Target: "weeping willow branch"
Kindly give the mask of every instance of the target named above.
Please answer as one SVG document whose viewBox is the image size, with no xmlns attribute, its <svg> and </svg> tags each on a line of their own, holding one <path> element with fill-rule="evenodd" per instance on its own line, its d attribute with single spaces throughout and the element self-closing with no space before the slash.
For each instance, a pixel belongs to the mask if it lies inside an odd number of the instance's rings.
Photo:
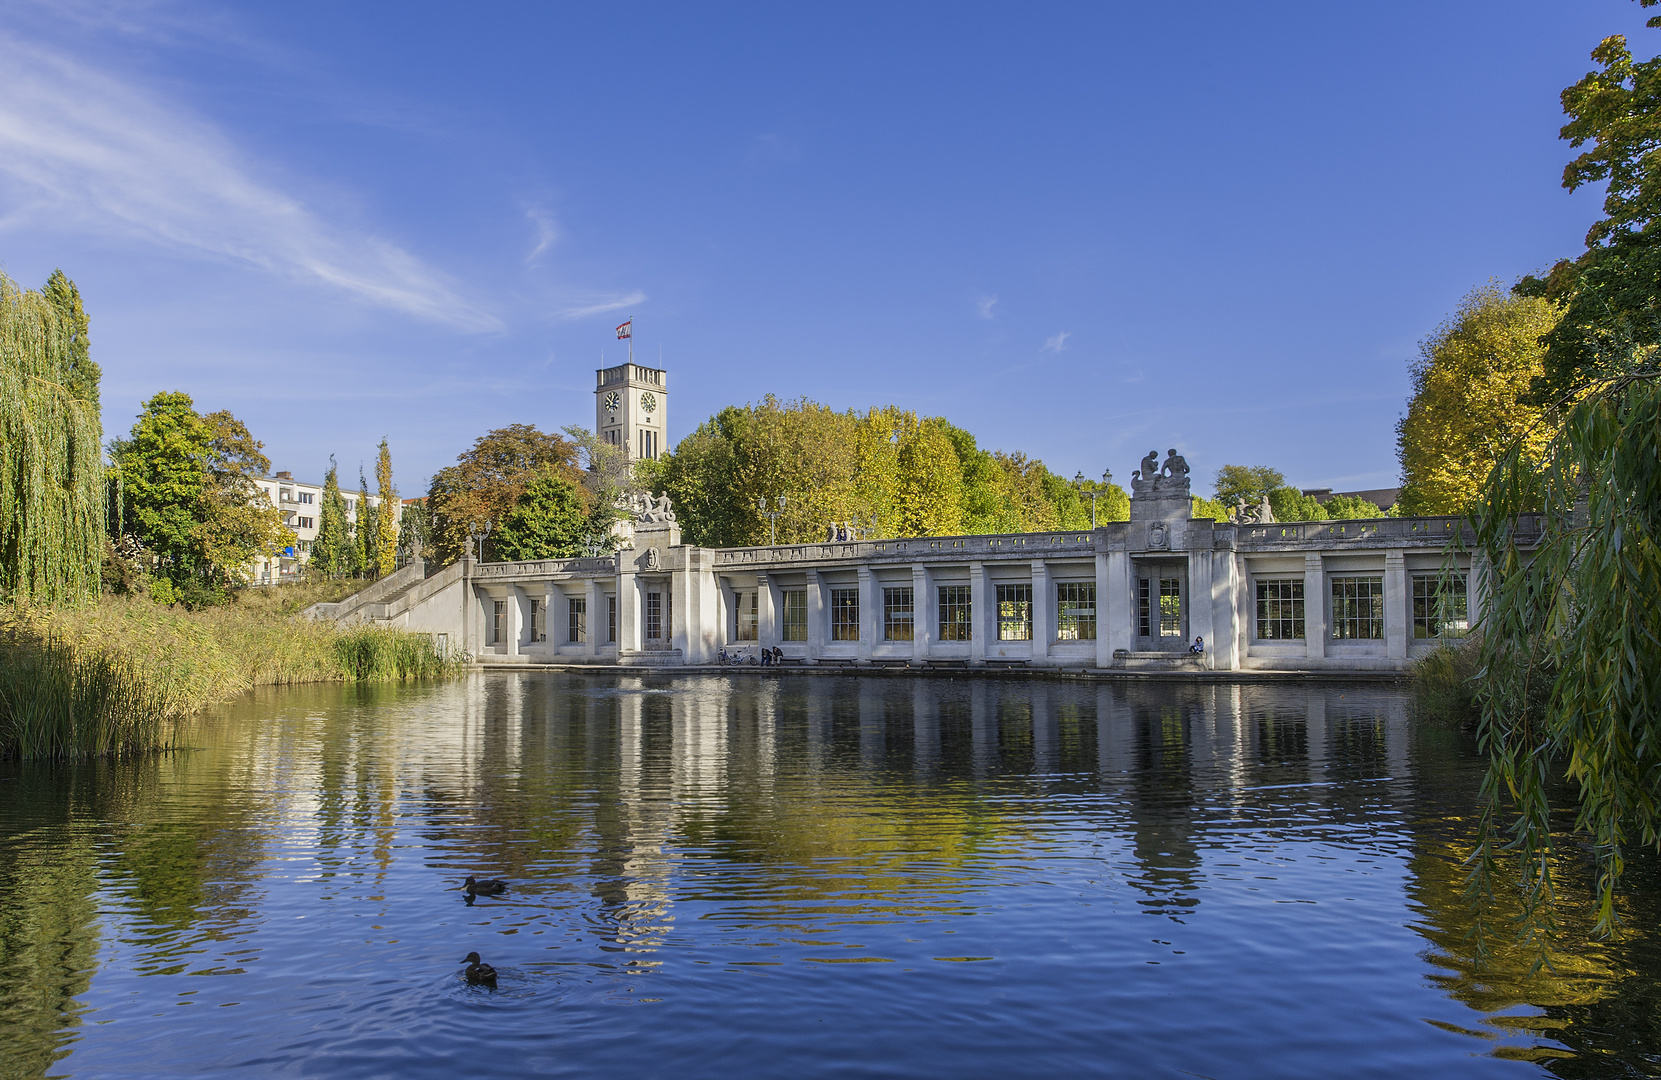
<svg viewBox="0 0 1661 1080">
<path fill-rule="evenodd" d="M 1591 839 L 1599 869 L 1596 932 L 1607 936 L 1618 927 L 1617 890 L 1631 846 L 1661 848 L 1661 373 L 1646 354 L 1637 366 L 1579 390 L 1558 414 L 1559 422 L 1540 459 L 1529 460 L 1516 445 L 1494 466 L 1470 515 L 1477 550 L 1484 556 L 1480 742 L 1489 759 L 1478 846 L 1471 858 L 1470 895 L 1480 904 L 1488 902 L 1503 857 L 1515 858 L 1525 896 L 1520 932 L 1546 955 L 1554 931 L 1553 824 L 1550 785 L 1561 774 L 1577 787 L 1575 830 Z M 1521 542 L 1517 524 L 1530 509 L 1542 512 L 1543 528 L 1538 544 Z"/>
<path fill-rule="evenodd" d="M 96 594 L 105 533 L 106 499 L 96 375 L 88 376 L 83 329 L 56 303 L 39 293 L 22 290 L 0 273 L 0 595 L 15 602 L 63 603 Z"/>
</svg>

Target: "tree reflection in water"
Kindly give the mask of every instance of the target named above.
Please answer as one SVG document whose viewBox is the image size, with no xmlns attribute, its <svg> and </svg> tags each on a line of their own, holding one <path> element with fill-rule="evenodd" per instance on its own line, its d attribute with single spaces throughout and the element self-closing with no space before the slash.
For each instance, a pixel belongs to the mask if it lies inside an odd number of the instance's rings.
<svg viewBox="0 0 1661 1080">
<path fill-rule="evenodd" d="M 1632 873 L 1624 941 L 1589 944 L 1586 865 L 1565 856 L 1563 949 L 1555 969 L 1529 975 L 1533 957 L 1498 940 L 1490 970 L 1474 967 L 1459 859 L 1470 842 L 1478 760 L 1454 735 L 1411 726 L 1397 691 L 1354 687 L 916 678 L 651 676 L 607 673 L 481 676 L 453 686 L 316 688 L 263 693 L 217 713 L 192 752 L 125 764 L 8 766 L 0 795 L 0 1055 L 18 1076 L 44 1076 L 68 1053 L 70 1065 L 116 1060 L 87 1012 L 141 1026 L 155 1010 L 122 1012 L 133 995 L 238 994 L 281 981 L 315 949 L 347 949 L 339 963 L 428 965 L 426 954 L 472 933 L 502 934 L 484 954 L 524 973 L 674 987 L 688 956 L 720 969 L 868 959 L 919 972 L 957 960 L 984 926 L 1013 992 L 1042 1000 L 1039 982 L 1020 984 L 1024 948 L 1055 949 L 1068 963 L 1033 980 L 1111 972 L 1042 1007 L 1054 1015 L 1144 977 L 1128 970 L 1200 953 L 1235 981 L 1265 977 L 1232 952 L 1242 932 L 1278 949 L 1341 932 L 1343 905 L 1358 896 L 1412 924 L 1421 937 L 1412 977 L 1466 1006 L 1428 1019 L 1500 1058 L 1523 1057 L 1560 1076 L 1653 1075 L 1661 1045 L 1656 868 L 1643 860 Z M 510 894 L 465 907 L 454 889 L 468 873 L 514 881 Z M 941 1010 L 971 1009 L 936 978 Z M 1208 993 L 1215 978 L 1147 994 Z M 1270 1012 L 1244 1028 L 1281 1022 Z M 260 1018 L 281 1031 L 284 1013 Z"/>
</svg>

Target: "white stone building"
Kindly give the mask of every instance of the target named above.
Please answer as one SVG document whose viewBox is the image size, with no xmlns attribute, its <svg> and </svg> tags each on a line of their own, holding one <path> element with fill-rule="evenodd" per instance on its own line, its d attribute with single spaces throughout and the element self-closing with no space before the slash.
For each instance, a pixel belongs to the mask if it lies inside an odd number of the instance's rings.
<svg viewBox="0 0 1661 1080">
<path fill-rule="evenodd" d="M 296 580 L 300 569 L 309 557 L 318 532 L 324 486 L 295 480 L 290 471 L 279 471 L 268 477 L 256 477 L 255 484 L 282 513 L 284 522 L 297 535 L 297 544 L 278 557 L 255 559 L 251 581 L 256 585 L 271 585 Z M 359 498 L 356 492 L 341 491 L 346 503 L 348 524 L 356 524 Z M 381 503 L 378 495 L 370 494 L 370 505 L 377 506 Z"/>
</svg>

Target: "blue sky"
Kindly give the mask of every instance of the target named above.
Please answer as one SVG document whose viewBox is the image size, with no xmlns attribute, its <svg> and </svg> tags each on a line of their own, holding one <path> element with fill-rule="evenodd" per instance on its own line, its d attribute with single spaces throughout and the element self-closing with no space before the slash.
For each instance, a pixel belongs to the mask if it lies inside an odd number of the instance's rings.
<svg viewBox="0 0 1661 1080">
<path fill-rule="evenodd" d="M 1516 277 L 1579 251 L 1601 196 L 1562 191 L 1559 91 L 1592 67 L 1587 54 L 1605 34 L 1626 33 L 1643 56 L 1655 51 L 1632 0 L 1223 4 L 466 5 L 297 3 L 246 5 L 13 0 L 0 33 L 0 269 L 32 288 L 60 265 L 83 289 L 103 377 L 106 433 L 124 433 L 145 396 L 171 388 L 246 419 L 278 468 L 319 479 L 332 452 L 349 476 L 388 436 L 405 496 L 492 426 L 593 424 L 593 369 L 624 358 L 611 327 L 635 315 L 638 359 L 669 368 L 672 440 L 727 403 L 804 395 L 840 408 L 892 404 L 952 419 L 992 448 L 1025 451 L 1063 474 L 1127 476 L 1147 449 L 1177 446 L 1205 479 L 1224 463 L 1275 465 L 1302 486 L 1376 487 L 1396 482 L 1394 434 L 1416 346 L 1474 285 Z"/>
</svg>

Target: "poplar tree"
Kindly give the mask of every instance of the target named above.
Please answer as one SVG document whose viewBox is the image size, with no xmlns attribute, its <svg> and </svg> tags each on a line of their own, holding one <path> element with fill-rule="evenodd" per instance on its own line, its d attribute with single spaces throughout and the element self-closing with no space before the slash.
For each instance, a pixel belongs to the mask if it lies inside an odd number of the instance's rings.
<svg viewBox="0 0 1661 1080">
<path fill-rule="evenodd" d="M 353 532 L 353 574 L 374 577 L 378 563 L 378 516 L 375 508 L 371 503 L 366 479 L 360 467 L 360 482 L 357 497 L 356 514 Z"/>
<path fill-rule="evenodd" d="M 87 321 L 73 283 L 55 270 L 45 293 L 25 292 L 0 272 L 0 594 L 17 601 L 66 602 L 95 594 L 105 539 L 106 487 L 101 459 L 102 430 L 98 406 L 99 372 L 88 356 Z"/>
<path fill-rule="evenodd" d="M 332 454 L 319 509 L 319 529 L 313 548 L 310 563 L 314 571 L 332 579 L 347 576 L 351 571 L 350 542 L 345 501 L 338 484 L 338 469 Z"/>
<path fill-rule="evenodd" d="M 380 505 L 377 516 L 375 572 L 377 576 L 388 574 L 395 570 L 398 549 L 399 505 L 398 493 L 393 484 L 393 471 L 388 441 L 384 436 L 380 443 L 376 472 Z"/>
</svg>

